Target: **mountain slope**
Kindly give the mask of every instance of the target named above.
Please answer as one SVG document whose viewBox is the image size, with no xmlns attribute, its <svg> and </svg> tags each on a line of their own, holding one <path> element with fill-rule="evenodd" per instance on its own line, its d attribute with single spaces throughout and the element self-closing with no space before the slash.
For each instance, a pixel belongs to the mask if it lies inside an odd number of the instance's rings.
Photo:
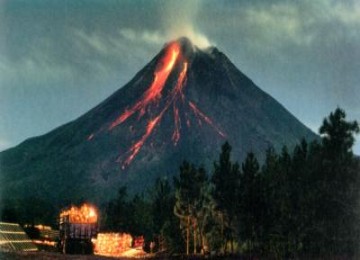
<svg viewBox="0 0 360 260">
<path fill-rule="evenodd" d="M 55 203 L 66 201 L 74 201 L 84 198 L 99 201 L 112 197 L 121 185 L 127 185 L 131 191 L 141 191 L 153 182 L 156 177 L 177 174 L 179 164 L 185 159 L 195 162 L 200 162 L 209 167 L 218 154 L 221 144 L 228 140 L 233 147 L 234 157 L 241 162 L 247 152 L 254 151 L 261 159 L 265 150 L 271 145 L 278 149 L 284 145 L 293 146 L 303 137 L 309 140 L 318 138 L 275 100 L 260 89 L 233 65 L 229 59 L 216 48 L 201 50 L 191 44 L 188 39 L 182 38 L 168 44 L 128 83 L 100 104 L 79 118 L 42 136 L 29 139 L 16 147 L 0 153 L 2 198 L 30 196 L 47 198 Z"/>
</svg>

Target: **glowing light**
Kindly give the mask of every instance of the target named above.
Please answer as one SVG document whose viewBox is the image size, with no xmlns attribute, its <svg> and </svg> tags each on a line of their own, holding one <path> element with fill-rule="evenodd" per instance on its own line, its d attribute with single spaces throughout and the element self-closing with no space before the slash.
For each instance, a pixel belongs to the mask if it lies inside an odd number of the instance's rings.
<svg viewBox="0 0 360 260">
<path fill-rule="evenodd" d="M 179 75 L 177 82 L 177 83 L 174 90 L 175 90 L 174 96 L 178 97 L 177 96 L 178 93 L 181 97 L 184 102 L 184 95 L 182 91 L 183 88 L 186 83 L 186 75 L 188 67 L 188 63 L 186 62 L 184 62 L 182 71 L 181 72 Z"/>
<path fill-rule="evenodd" d="M 136 120 L 140 120 L 144 116 L 148 116 L 146 127 L 140 138 L 133 143 L 127 151 L 119 156 L 118 160 L 122 165 L 123 169 L 127 167 L 134 159 L 138 154 L 146 142 L 153 133 L 162 120 L 164 114 L 172 107 L 174 122 L 174 129 L 171 138 L 172 142 L 176 147 L 181 137 L 181 131 L 182 125 L 181 118 L 181 112 L 185 113 L 185 121 L 183 125 L 189 128 L 191 124 L 189 113 L 193 113 L 200 126 L 203 122 L 211 126 L 222 138 L 226 136 L 215 123 L 192 102 L 187 100 L 184 94 L 184 88 L 187 84 L 187 75 L 189 65 L 185 57 L 182 56 L 180 51 L 181 47 L 178 42 L 172 42 L 165 50 L 164 55 L 160 60 L 155 69 L 153 81 L 140 98 L 133 105 L 128 107 L 112 122 L 108 126 L 109 131 L 120 125 L 136 114 Z M 174 69 L 176 63 L 179 65 L 175 67 L 179 69 L 176 82 L 170 92 L 164 91 L 167 80 Z M 179 106 L 183 107 L 190 106 L 189 112 L 179 110 Z M 87 138 L 90 140 L 94 138 L 94 133 Z M 130 126 L 130 131 L 134 133 L 134 128 Z M 98 131 L 103 131 L 104 127 Z"/>
<path fill-rule="evenodd" d="M 201 124 L 201 120 L 203 120 L 208 124 L 215 129 L 218 134 L 223 137 L 227 137 L 226 136 L 212 121 L 209 117 L 208 117 L 201 111 L 197 107 L 193 102 L 189 101 L 189 105 L 190 107 L 193 111 L 196 116 L 197 116 L 199 120 L 199 124 Z"/>
<path fill-rule="evenodd" d="M 97 214 L 94 208 L 90 206 L 87 204 L 83 204 L 80 208 L 73 205 L 70 209 L 62 211 L 60 215 L 61 218 L 65 217 L 69 217 L 69 222 L 72 223 L 96 223 L 97 221 Z"/>
<path fill-rule="evenodd" d="M 184 99 L 182 91 L 186 77 L 187 70 L 188 64 L 184 61 L 182 70 L 178 78 L 177 83 L 175 87 L 171 92 L 169 97 L 166 101 L 166 103 L 164 107 L 161 111 L 155 118 L 150 120 L 147 125 L 145 134 L 142 136 L 140 140 L 135 143 L 129 150 L 129 155 L 122 165 L 123 169 L 130 164 L 135 157 L 143 146 L 145 142 L 153 132 L 154 128 L 158 125 L 162 118 L 164 114 L 169 108 L 173 103 L 176 110 L 176 102 L 179 98 Z M 175 120 L 177 121 L 177 127 L 174 132 L 173 138 L 175 146 L 180 138 L 180 132 L 178 127 L 180 124 L 180 120 L 178 116 Z M 169 68 L 169 65 L 164 68 Z M 172 68 L 174 65 L 172 63 Z"/>
<path fill-rule="evenodd" d="M 94 240 L 94 244 L 95 246 L 94 250 L 95 254 L 109 256 L 118 256 L 122 255 L 126 251 L 131 249 L 132 242 L 133 240 L 130 234 L 122 233 L 99 233 L 96 240 Z"/>
<path fill-rule="evenodd" d="M 94 244 L 94 253 L 97 255 L 109 256 L 118 257 L 138 257 L 146 255 L 146 254 L 142 249 L 144 242 L 144 237 L 142 236 L 137 237 L 133 238 L 130 234 L 122 233 L 98 233 L 97 238 L 92 240 Z"/>
<path fill-rule="evenodd" d="M 110 130 L 127 120 L 131 116 L 137 112 L 144 114 L 146 107 L 155 102 L 161 97 L 161 93 L 164 88 L 166 81 L 170 74 L 179 55 L 180 51 L 180 47 L 178 43 L 174 41 L 167 49 L 164 57 L 161 61 L 157 66 L 155 70 L 154 80 L 148 90 L 146 90 L 141 99 L 132 107 L 128 109 L 122 114 L 111 124 L 109 128 Z"/>
<path fill-rule="evenodd" d="M 89 208 L 89 217 L 91 218 L 96 217 L 96 213 L 94 209 L 93 208 Z"/>
<path fill-rule="evenodd" d="M 161 114 L 149 122 L 146 129 L 146 132 L 139 141 L 134 144 L 130 149 L 130 155 L 125 161 L 123 165 L 123 168 L 129 165 L 136 155 L 140 150 L 144 143 L 150 135 L 152 132 L 154 128 L 158 123 L 162 116 L 162 112 Z"/>
<path fill-rule="evenodd" d="M 178 108 L 175 105 L 174 107 L 174 117 L 175 125 L 175 129 L 172 136 L 172 139 L 175 145 L 177 144 L 180 138 L 180 121 Z"/>
</svg>

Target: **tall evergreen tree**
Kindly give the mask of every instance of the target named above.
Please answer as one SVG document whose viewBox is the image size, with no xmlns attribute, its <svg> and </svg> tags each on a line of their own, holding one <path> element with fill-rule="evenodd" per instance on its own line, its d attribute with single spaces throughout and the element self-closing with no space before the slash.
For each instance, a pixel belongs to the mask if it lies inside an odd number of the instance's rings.
<svg viewBox="0 0 360 260">
<path fill-rule="evenodd" d="M 330 113 L 329 117 L 324 119 L 323 123 L 319 131 L 322 137 L 322 161 L 320 174 L 323 178 L 322 193 L 323 191 L 322 214 L 319 215 L 323 221 L 324 234 L 326 249 L 336 252 L 348 252 L 353 251 L 356 245 L 353 236 L 351 236 L 355 217 L 354 210 L 357 206 L 358 188 L 353 186 L 357 180 L 357 174 L 352 170 L 354 167 L 354 159 L 352 151 L 352 147 L 355 139 L 354 135 L 359 133 L 359 124 L 355 121 L 352 122 L 346 121 L 346 113 L 338 107 L 334 112 Z"/>
<path fill-rule="evenodd" d="M 129 228 L 129 208 L 127 190 L 125 186 L 124 186 L 119 189 L 117 197 L 109 202 L 106 207 L 105 211 L 104 230 L 110 230 L 120 232 L 128 232 Z"/>
<path fill-rule="evenodd" d="M 207 177 L 205 172 L 203 168 L 197 169 L 194 165 L 184 161 L 180 168 L 180 174 L 179 179 L 174 178 L 176 203 L 175 204 L 174 211 L 175 215 L 179 217 L 182 225 L 185 229 L 186 235 L 186 253 L 189 254 L 190 253 L 190 249 L 191 231 L 193 236 L 193 249 L 195 254 L 197 251 L 197 247 L 198 222 L 197 218 L 199 207 L 202 197 L 201 193 L 205 184 Z"/>
<path fill-rule="evenodd" d="M 170 184 L 168 180 L 158 178 L 155 183 L 152 196 L 152 211 L 153 219 L 154 231 L 159 234 L 165 223 L 170 220 L 170 218 L 173 212 L 174 195 Z"/>
<path fill-rule="evenodd" d="M 227 241 L 229 241 L 231 246 L 231 250 L 233 253 L 233 245 L 235 233 L 236 233 L 235 226 L 237 209 L 239 205 L 238 201 L 235 199 L 238 198 L 239 184 L 239 176 L 240 176 L 238 163 L 233 163 L 231 160 L 231 145 L 226 141 L 222 147 L 221 152 L 219 157 L 219 161 L 214 163 L 214 171 L 212 177 L 212 181 L 214 188 L 213 197 L 217 205 L 218 210 L 221 214 L 222 218 L 222 229 L 224 245 L 224 250 L 226 253 L 227 247 Z"/>
<path fill-rule="evenodd" d="M 173 213 L 175 199 L 174 192 L 168 180 L 163 178 L 161 180 L 160 178 L 156 180 L 151 196 L 152 198 L 152 207 L 151 209 L 153 221 L 153 230 L 154 240 L 158 241 L 159 250 L 164 250 L 166 249 L 171 251 L 182 252 L 185 250 L 179 245 L 182 245 L 183 241 L 181 237 L 181 233 L 178 227 L 178 221 L 177 217 Z"/>
<path fill-rule="evenodd" d="M 242 171 L 240 181 L 240 188 L 239 197 L 240 205 L 238 213 L 239 220 L 240 236 L 241 240 L 247 243 L 249 252 L 255 251 L 259 244 L 259 239 L 262 235 L 262 218 L 264 214 L 263 210 L 264 204 L 262 194 L 261 177 L 259 173 L 260 166 L 254 154 L 249 152 L 242 166 Z"/>
<path fill-rule="evenodd" d="M 312 190 L 310 186 L 310 178 L 308 160 L 308 144 L 305 139 L 302 139 L 300 144 L 296 145 L 293 151 L 291 167 L 289 175 L 290 202 L 289 231 L 289 238 L 294 257 L 301 253 L 306 235 L 307 231 L 310 227 L 308 224 L 311 217 L 309 210 L 310 197 Z"/>
<path fill-rule="evenodd" d="M 135 236 L 144 236 L 147 241 L 151 238 L 153 231 L 153 224 L 152 219 L 151 205 L 150 201 L 146 200 L 143 194 L 138 194 L 133 197 L 131 201 L 128 202 L 128 210 L 127 208 L 128 214 L 128 229 L 129 233 Z"/>
<path fill-rule="evenodd" d="M 288 232 L 290 204 L 288 172 L 290 168 L 291 160 L 286 148 L 283 148 L 281 156 L 277 154 L 273 148 L 269 148 L 266 153 L 266 158 L 265 163 L 262 169 L 264 181 L 266 216 L 266 220 L 264 223 L 265 237 L 264 237 L 267 248 L 266 250 L 275 257 L 279 257 L 281 258 L 288 257 Z"/>
</svg>

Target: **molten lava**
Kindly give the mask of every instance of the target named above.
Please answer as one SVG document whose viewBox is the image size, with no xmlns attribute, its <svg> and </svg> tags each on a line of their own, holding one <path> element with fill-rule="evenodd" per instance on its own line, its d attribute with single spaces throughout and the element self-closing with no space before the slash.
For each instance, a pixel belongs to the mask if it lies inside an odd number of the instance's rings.
<svg viewBox="0 0 360 260">
<path fill-rule="evenodd" d="M 189 105 L 191 109 L 192 109 L 194 113 L 199 119 L 199 124 L 201 124 L 201 120 L 203 120 L 216 130 L 219 135 L 223 137 L 227 136 L 212 122 L 212 120 L 208 117 L 201 111 L 197 107 L 193 102 L 189 101 Z"/>
<path fill-rule="evenodd" d="M 184 61 L 182 70 L 178 78 L 177 83 L 175 87 L 171 92 L 164 107 L 159 114 L 155 118 L 150 120 L 147 125 L 145 133 L 140 140 L 135 143 L 130 149 L 128 153 L 130 154 L 124 162 L 121 168 L 124 168 L 130 164 L 153 131 L 156 126 L 157 126 L 166 112 L 173 103 L 175 111 L 178 111 L 176 104 L 179 98 L 180 99 L 184 100 L 184 96 L 182 91 L 186 77 L 188 63 Z M 180 138 L 180 133 L 179 128 L 180 122 L 178 112 L 174 112 L 176 113 L 175 118 L 176 123 L 175 124 L 175 128 L 173 136 L 173 139 L 175 146 Z M 171 62 L 171 68 L 174 66 L 174 62 Z M 141 111 L 145 111 L 145 108 L 142 108 Z M 166 69 L 170 68 L 167 64 Z M 163 86 L 160 88 L 162 89 L 165 87 Z M 163 83 L 165 86 L 165 81 Z M 159 91 L 159 96 L 161 93 Z"/>
<path fill-rule="evenodd" d="M 139 120 L 145 115 L 147 111 L 160 111 L 156 114 L 148 119 L 144 134 L 131 146 L 127 152 L 119 157 L 118 161 L 122 163 L 122 169 L 130 164 L 139 152 L 145 143 L 160 123 L 164 114 L 172 107 L 174 120 L 174 128 L 172 138 L 173 144 L 177 145 L 180 139 L 180 132 L 182 126 L 179 107 L 180 101 L 183 107 L 188 106 L 197 119 L 200 125 L 204 121 L 214 129 L 222 138 L 226 135 L 221 131 L 219 127 L 214 124 L 211 119 L 207 116 L 192 102 L 186 100 L 183 90 L 186 85 L 188 68 L 189 64 L 185 57 L 181 53 L 181 45 L 177 42 L 173 42 L 166 47 L 164 55 L 157 65 L 155 69 L 153 81 L 149 87 L 135 104 L 129 107 L 112 122 L 107 129 L 112 130 L 123 123 L 133 115 L 137 115 L 137 120 Z M 161 100 L 168 79 L 171 73 L 174 73 L 174 66 L 178 63 L 181 70 L 178 74 L 176 83 L 172 90 Z M 186 124 L 188 128 L 191 124 L 188 113 L 185 112 Z M 92 140 L 95 134 L 91 134 L 87 140 Z"/>
<path fill-rule="evenodd" d="M 140 112 L 143 115 L 146 109 L 151 103 L 155 103 L 161 97 L 161 93 L 165 85 L 166 80 L 170 74 L 180 52 L 180 46 L 175 42 L 169 46 L 166 50 L 165 56 L 163 58 L 156 68 L 153 82 L 147 91 L 145 92 L 140 101 L 138 101 L 132 108 L 128 109 L 115 120 L 110 126 L 110 130 L 125 121 L 136 112 Z"/>
<path fill-rule="evenodd" d="M 154 128 L 158 123 L 160 120 L 162 116 L 162 112 L 161 114 L 149 122 L 146 128 L 146 132 L 139 141 L 134 144 L 130 149 L 130 155 L 125 161 L 123 165 L 123 167 L 124 167 L 129 164 L 130 164 L 133 159 L 139 151 L 143 145 L 144 143 L 151 134 Z"/>
<path fill-rule="evenodd" d="M 172 139 L 175 145 L 176 145 L 180 138 L 180 123 L 179 112 L 178 108 L 174 105 L 174 117 L 175 129 L 172 136 Z"/>
</svg>

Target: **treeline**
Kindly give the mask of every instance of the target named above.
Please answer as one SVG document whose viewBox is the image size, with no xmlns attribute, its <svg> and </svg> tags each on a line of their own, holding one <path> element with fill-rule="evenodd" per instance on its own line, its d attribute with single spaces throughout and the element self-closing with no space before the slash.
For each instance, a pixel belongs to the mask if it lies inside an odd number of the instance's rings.
<svg viewBox="0 0 360 260">
<path fill-rule="evenodd" d="M 180 167 L 179 174 L 171 181 L 167 179 L 158 179 L 149 194 L 137 195 L 131 199 L 127 197 L 126 188 L 121 188 L 117 198 L 109 202 L 104 209 L 102 227 L 112 231 L 129 232 L 134 235 L 145 235 L 146 241 L 155 241 L 156 246 L 155 250 L 165 250 L 189 254 L 212 252 L 220 254 L 232 253 L 237 254 L 283 258 L 307 256 L 355 256 L 360 240 L 359 174 L 360 170 L 359 158 L 354 157 L 352 150 L 354 135 L 359 132 L 358 122 L 347 122 L 345 112 L 338 108 L 325 119 L 320 129 L 321 140 L 308 143 L 304 140 L 290 152 L 285 146 L 279 154 L 270 147 L 266 152 L 266 159 L 261 166 L 253 153 L 249 153 L 241 164 L 231 159 L 231 147 L 228 142 L 223 145 L 218 159 L 214 164 L 211 172 L 207 173 L 199 163 L 194 164 L 185 161 Z"/>
</svg>

